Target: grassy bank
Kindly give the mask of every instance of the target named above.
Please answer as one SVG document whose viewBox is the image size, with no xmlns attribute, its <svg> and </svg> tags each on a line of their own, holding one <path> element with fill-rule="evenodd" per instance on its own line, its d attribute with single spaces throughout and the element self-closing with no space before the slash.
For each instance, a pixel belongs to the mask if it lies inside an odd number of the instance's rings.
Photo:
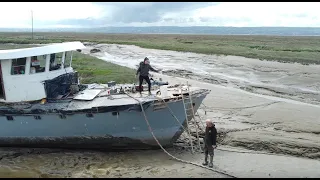
<svg viewBox="0 0 320 180">
<path fill-rule="evenodd" d="M 131 83 L 135 82 L 134 73 L 135 75 L 135 70 L 104 61 L 94 57 L 77 52 L 74 52 L 73 57 L 72 67 L 79 72 L 80 78 L 82 83 L 105 83 L 109 81 L 113 80 L 119 83 Z M 23 44 L 21 45 L 8 45 L 0 44 L 0 49 L 9 49 L 22 48 L 31 47 L 32 45 Z"/>
<path fill-rule="evenodd" d="M 122 66 L 107 62 L 91 56 L 82 54 L 78 52 L 75 52 L 73 58 L 72 67 L 79 72 L 82 84 L 83 83 L 106 83 L 109 81 L 113 80 L 117 82 L 118 83 L 136 83 L 135 72 L 135 70 Z"/>
<path fill-rule="evenodd" d="M 24 44 L 33 43 L 48 43 L 79 40 L 83 42 L 87 41 L 101 43 L 131 44 L 146 48 L 169 50 L 200 53 L 207 54 L 230 55 L 234 55 L 267 60 L 274 60 L 284 62 L 296 62 L 304 64 L 309 64 L 311 63 L 320 64 L 320 37 L 284 36 L 246 36 L 226 35 L 222 36 L 216 35 L 167 35 L 145 34 L 112 34 L 90 33 L 35 33 L 35 39 L 31 40 L 31 33 L 0 33 L 0 43 L 20 43 Z"/>
</svg>

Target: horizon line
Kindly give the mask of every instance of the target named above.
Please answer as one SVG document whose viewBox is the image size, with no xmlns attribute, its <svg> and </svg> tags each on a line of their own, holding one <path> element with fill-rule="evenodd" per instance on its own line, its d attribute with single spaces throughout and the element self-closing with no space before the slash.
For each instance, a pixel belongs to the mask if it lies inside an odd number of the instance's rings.
<svg viewBox="0 0 320 180">
<path fill-rule="evenodd" d="M 57 28 L 62 29 L 70 29 L 74 28 L 81 29 L 85 29 L 104 28 L 142 28 L 159 27 L 177 27 L 181 28 L 192 27 L 205 27 L 224 28 L 320 28 L 320 27 L 301 27 L 283 26 L 244 26 L 240 27 L 236 26 L 205 26 L 201 25 L 197 26 L 169 26 L 164 25 L 160 26 L 105 26 L 87 27 L 41 27 L 36 29 L 53 29 Z M 0 27 L 0 29 L 30 29 L 27 27 Z"/>
</svg>

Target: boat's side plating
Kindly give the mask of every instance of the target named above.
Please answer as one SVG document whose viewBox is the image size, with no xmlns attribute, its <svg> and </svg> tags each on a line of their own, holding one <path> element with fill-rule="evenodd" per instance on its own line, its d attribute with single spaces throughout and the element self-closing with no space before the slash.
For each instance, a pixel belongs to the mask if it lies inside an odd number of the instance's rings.
<svg viewBox="0 0 320 180">
<path fill-rule="evenodd" d="M 133 105 L 129 105 L 125 110 L 96 113 L 91 113 L 87 112 L 70 114 L 62 114 L 54 113 L 46 114 L 42 113 L 38 114 L 21 115 L 4 115 L 0 116 L 0 146 L 26 146 L 49 147 L 74 147 L 97 148 L 146 148 L 151 146 L 157 146 L 148 128 L 142 113 L 140 109 Z M 182 134 L 183 130 L 180 125 L 170 112 L 166 106 L 156 107 L 155 103 L 151 102 L 144 103 L 146 115 L 153 130 L 155 135 L 163 146 L 171 145 Z M 185 114 L 182 99 L 174 101 L 167 101 L 168 105 L 181 124 L 185 124 Z M 197 110 L 208 93 L 204 93 L 193 96 L 194 110 Z"/>
</svg>

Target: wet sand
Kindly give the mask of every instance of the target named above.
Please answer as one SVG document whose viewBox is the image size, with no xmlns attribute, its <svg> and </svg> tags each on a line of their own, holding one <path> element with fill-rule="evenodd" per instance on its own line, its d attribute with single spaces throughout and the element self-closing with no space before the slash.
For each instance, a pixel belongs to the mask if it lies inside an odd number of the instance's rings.
<svg viewBox="0 0 320 180">
<path fill-rule="evenodd" d="M 10 150 L 1 149 L 2 156 L 6 153 L 7 157 L 1 159 L 0 173 L 0 177 L 70 177 L 74 178 L 95 177 L 135 178 L 142 177 L 161 177 L 166 178 L 175 177 L 179 178 L 184 177 L 191 177 L 195 178 L 199 177 L 216 178 L 227 178 L 227 176 L 223 175 L 201 168 L 192 165 L 181 163 L 171 159 L 161 150 L 156 150 L 121 152 L 74 151 L 62 150 L 54 150 L 38 149 L 33 151 L 29 149 L 17 150 L 11 148 Z M 320 162 L 316 160 L 279 155 L 274 155 L 262 154 L 255 152 L 237 148 L 219 146 L 219 150 L 215 150 L 214 164 L 214 168 L 237 177 L 261 178 L 270 177 L 320 177 L 320 173 L 318 170 L 320 167 Z M 201 163 L 203 159 L 203 154 L 192 154 L 186 151 L 169 149 L 169 152 L 179 158 L 197 163 Z M 228 152 L 230 151 L 238 151 L 236 152 Z M 18 156 L 17 152 L 21 152 Z"/>
<path fill-rule="evenodd" d="M 164 68 L 165 73 L 181 77 L 175 77 L 154 73 L 154 77 L 159 77 L 171 83 L 184 82 L 188 81 L 189 84 L 210 89 L 211 92 L 204 101 L 205 106 L 199 112 L 202 119 L 209 118 L 214 120 L 219 133 L 219 145 L 214 158 L 214 168 L 220 170 L 237 177 L 320 177 L 320 134 L 320 114 L 317 95 L 312 95 L 312 100 L 308 99 L 309 95 L 303 92 L 316 91 L 318 81 L 317 76 L 318 66 L 304 66 L 296 64 L 286 64 L 249 59 L 247 64 L 244 58 L 226 59 L 219 57 L 189 53 L 144 49 L 133 46 L 115 45 L 98 45 L 108 54 L 100 53 L 92 54 L 108 61 L 134 68 L 145 56 L 149 57 L 156 68 Z M 182 163 L 172 159 L 161 150 L 117 152 L 82 151 L 37 149 L 23 149 L 1 148 L 0 153 L 0 177 L 7 177 L 228 177 L 217 173 L 191 165 Z M 247 78 L 251 80 L 255 78 L 257 82 L 262 82 L 264 78 L 274 82 L 263 81 L 264 85 L 274 88 L 276 84 L 285 85 L 284 93 L 280 94 L 276 91 L 252 91 L 241 88 L 238 84 L 253 84 L 233 81 L 229 79 L 221 80 L 221 75 L 201 73 L 199 66 L 214 69 L 209 63 L 202 65 L 198 59 L 213 59 L 217 66 L 225 77 L 230 76 L 232 67 L 242 63 L 243 72 L 233 76 L 239 79 Z M 188 151 L 177 148 L 172 148 L 168 151 L 181 159 L 199 163 L 203 162 L 203 153 L 192 154 Z M 270 72 L 263 75 L 249 75 L 251 67 L 256 67 L 256 72 L 260 69 L 268 69 L 276 72 Z M 281 83 L 280 78 L 274 78 L 281 73 L 288 83 Z M 300 87 L 290 96 L 288 91 L 292 87 Z M 208 83 L 207 77 L 220 80 Z M 163 57 L 168 56 L 168 63 L 163 63 Z M 193 69 L 188 75 L 183 70 Z M 181 78 L 183 76 L 196 80 Z"/>
<path fill-rule="evenodd" d="M 192 85 L 210 89 L 211 93 L 204 101 L 205 107 L 199 110 L 202 119 L 211 118 L 216 122 L 220 135 L 219 144 L 227 146 L 240 147 L 256 151 L 260 151 L 303 158 L 307 158 L 312 161 L 320 159 L 320 122 L 319 89 L 320 65 L 305 65 L 274 62 L 231 56 L 220 56 L 147 49 L 140 48 L 135 46 L 117 45 L 97 45 L 103 52 L 91 54 L 107 61 L 134 68 L 145 56 L 149 57 L 154 67 L 163 70 L 164 75 L 155 73 L 155 77 L 160 77 L 164 80 L 174 83 L 187 81 Z M 286 165 L 289 173 L 292 167 Z M 316 172 L 316 167 L 309 170 Z M 89 46 L 89 49 L 97 46 Z M 310 173 L 311 177 L 315 173 Z"/>
<path fill-rule="evenodd" d="M 7 155 L 7 157 L 1 159 L 0 173 L 0 177 L 85 177 L 140 177 L 226 177 L 224 176 L 202 168 L 196 168 L 195 166 L 181 163 L 172 160 L 165 154 L 161 151 L 157 150 L 118 152 L 114 152 L 63 150 L 37 149 L 36 150 L 26 149 L 3 149 L 0 151 L 2 155 Z M 186 155 L 181 153 L 181 151 L 175 152 L 171 148 L 170 153 L 175 154 L 177 157 Z"/>
<path fill-rule="evenodd" d="M 220 133 L 225 134 L 221 142 L 222 144 L 248 148 L 254 150 L 262 150 L 271 152 L 318 159 L 320 158 L 320 113 L 318 104 L 320 99 L 318 88 L 320 75 L 320 65 L 309 65 L 293 64 L 265 61 L 240 57 L 207 55 L 140 48 L 136 46 L 120 45 L 100 45 L 89 46 L 85 53 L 94 47 L 99 48 L 102 52 L 91 54 L 104 60 L 131 67 L 136 66 L 146 55 L 150 58 L 152 65 L 156 68 L 161 69 L 167 74 L 178 77 L 186 77 L 193 80 L 188 80 L 192 85 L 211 89 L 210 95 L 205 99 L 204 103 L 206 106 L 206 116 L 199 109 L 199 113 L 206 117 L 214 119 L 217 123 Z M 169 82 L 187 81 L 185 79 L 177 78 L 168 78 Z M 261 90 L 253 90 L 252 87 L 257 85 L 258 83 Z"/>
<path fill-rule="evenodd" d="M 188 81 L 191 85 L 210 89 L 211 92 L 204 101 L 206 107 L 199 110 L 199 113 L 202 119 L 210 118 L 215 121 L 218 131 L 223 137 L 219 140 L 220 144 L 237 147 L 243 147 L 248 149 L 301 157 L 305 157 L 313 159 L 320 159 L 320 134 L 319 136 L 320 123 L 319 119 L 320 115 L 319 106 L 317 105 L 303 103 L 296 101 L 261 95 L 255 94 L 240 90 L 192 80 L 188 80 L 176 77 L 176 78 L 167 77 L 166 75 L 156 75 L 166 81 L 170 79 L 170 82 L 184 82 Z"/>
<path fill-rule="evenodd" d="M 209 55 L 171 51 L 150 49 L 146 49 L 131 45 L 102 44 L 94 45 L 89 44 L 88 49 L 83 52 L 88 53 L 91 48 L 98 48 L 102 52 L 94 53 L 93 55 L 110 62 L 133 68 L 147 56 L 151 61 L 152 65 L 163 70 L 166 75 L 176 75 L 206 82 L 232 88 L 242 89 L 249 92 L 286 98 L 314 104 L 320 104 L 320 84 L 318 80 L 320 77 L 320 65 L 303 65 L 296 63 L 284 63 L 269 61 L 263 61 L 255 59 L 233 56 L 223 56 Z"/>
</svg>

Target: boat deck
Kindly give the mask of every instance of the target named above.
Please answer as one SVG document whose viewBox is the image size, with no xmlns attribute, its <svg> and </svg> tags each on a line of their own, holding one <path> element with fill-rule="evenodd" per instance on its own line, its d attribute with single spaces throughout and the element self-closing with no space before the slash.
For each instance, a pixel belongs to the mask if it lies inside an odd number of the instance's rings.
<svg viewBox="0 0 320 180">
<path fill-rule="evenodd" d="M 141 94 L 138 92 L 125 92 L 128 94 L 119 93 L 113 94 L 109 92 L 110 88 L 103 84 L 97 85 L 96 83 L 95 86 L 91 85 L 86 89 L 75 94 L 75 96 L 64 99 L 59 99 L 51 101 L 47 103 L 41 104 L 40 102 L 28 103 L 16 103 L 9 106 L 5 104 L 2 106 L 0 106 L 0 113 L 7 114 L 33 113 L 46 113 L 69 112 L 77 112 L 81 111 L 86 112 L 100 109 L 105 108 L 125 107 L 139 104 L 138 100 L 142 102 L 148 102 L 165 99 L 166 100 L 173 100 L 178 98 L 181 93 L 180 88 L 174 87 L 170 88 L 169 86 L 167 89 L 166 96 L 156 95 L 160 88 L 156 88 L 152 91 L 150 96 L 147 91 L 143 91 Z M 194 87 L 189 87 L 190 91 L 194 95 L 206 93 L 209 91 L 205 89 L 201 89 Z M 89 100 L 84 100 L 74 99 L 79 95 L 85 98 L 94 94 L 90 91 L 96 91 L 94 97 Z M 188 90 L 182 88 L 182 93 L 188 93 Z M 88 96 L 85 95 L 88 94 Z"/>
<path fill-rule="evenodd" d="M 108 94 L 108 92 L 107 88 L 104 88 L 94 99 L 90 101 L 76 100 L 71 101 L 68 107 L 68 110 L 84 109 L 88 109 L 96 107 L 113 106 L 131 105 L 138 104 L 138 100 L 142 102 L 146 102 L 151 101 L 165 99 L 172 99 L 178 97 L 173 95 L 177 94 L 180 95 L 179 90 L 178 88 L 168 88 L 167 91 L 167 96 L 164 97 L 160 95 L 156 95 L 159 90 L 159 89 L 155 88 L 155 89 L 151 91 L 151 95 L 149 95 L 148 91 L 144 91 L 140 94 L 139 92 L 131 93 L 133 92 L 125 92 L 128 94 Z M 201 90 L 199 88 L 191 87 L 190 86 L 190 91 L 193 92 L 197 92 L 197 90 Z M 98 89 L 106 85 L 101 85 L 91 89 Z M 186 88 L 183 92 L 183 93 L 187 93 Z"/>
</svg>

